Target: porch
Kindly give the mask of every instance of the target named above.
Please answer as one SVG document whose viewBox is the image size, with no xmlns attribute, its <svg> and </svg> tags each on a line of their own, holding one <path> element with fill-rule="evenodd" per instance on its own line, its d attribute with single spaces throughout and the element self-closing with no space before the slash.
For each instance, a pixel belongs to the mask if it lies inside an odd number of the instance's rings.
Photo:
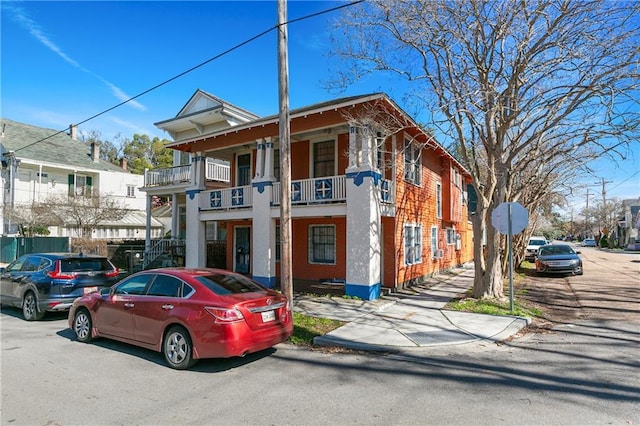
<svg viewBox="0 0 640 426">
<path fill-rule="evenodd" d="M 188 164 L 166 168 L 150 170 L 145 170 L 144 177 L 144 188 L 150 188 L 175 185 L 183 185 L 192 183 L 194 178 L 193 164 Z M 230 183 L 230 165 L 215 162 L 212 158 L 207 158 L 205 162 L 205 180 L 224 183 Z"/>
</svg>

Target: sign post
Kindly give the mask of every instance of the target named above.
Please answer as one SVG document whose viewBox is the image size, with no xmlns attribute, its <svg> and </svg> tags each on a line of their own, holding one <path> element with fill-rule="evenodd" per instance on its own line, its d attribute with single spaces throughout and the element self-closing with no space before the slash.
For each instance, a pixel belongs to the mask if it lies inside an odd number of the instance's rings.
<svg viewBox="0 0 640 426">
<path fill-rule="evenodd" d="M 512 236 L 519 233 L 526 228 L 528 221 L 528 211 L 520 204 L 516 202 L 503 202 L 492 212 L 491 216 L 492 224 L 500 233 L 508 235 L 509 269 L 509 279 L 510 309 L 512 313 L 514 309 L 513 268 L 514 270 L 513 259 L 513 251 Z"/>
</svg>

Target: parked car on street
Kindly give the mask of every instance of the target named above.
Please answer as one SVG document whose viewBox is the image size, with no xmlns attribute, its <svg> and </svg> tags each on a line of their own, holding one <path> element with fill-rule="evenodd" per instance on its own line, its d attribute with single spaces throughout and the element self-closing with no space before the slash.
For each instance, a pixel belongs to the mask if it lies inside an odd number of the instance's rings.
<svg viewBox="0 0 640 426">
<path fill-rule="evenodd" d="M 595 239 L 584 239 L 582 243 L 582 246 L 585 247 L 596 247 L 597 245 Z"/>
<path fill-rule="evenodd" d="M 139 272 L 126 278 L 111 288 L 83 296 L 75 301 L 69 313 L 69 325 L 80 342 L 88 342 L 97 337 L 105 337 L 163 353 L 166 361 L 171 368 L 186 369 L 202 358 L 224 358 L 244 355 L 266 349 L 287 340 L 293 331 L 291 306 L 283 294 L 264 287 L 241 274 L 213 268 L 161 268 Z"/>
<path fill-rule="evenodd" d="M 525 256 L 525 260 L 532 262 L 534 262 L 539 248 L 541 246 L 548 244 L 548 242 L 545 237 L 537 236 L 532 236 L 529 240 L 526 249 Z"/>
<path fill-rule="evenodd" d="M 22 308 L 24 318 L 29 321 L 42 319 L 47 311 L 67 311 L 75 299 L 85 294 L 96 291 L 114 284 L 118 281 L 119 270 L 104 256 L 91 256 L 74 253 L 39 253 L 23 255 L 4 268 L 0 268 L 0 278 L 1 304 Z"/>
<path fill-rule="evenodd" d="M 553 273 L 556 274 L 567 274 L 582 275 L 583 271 L 582 262 L 579 256 L 580 252 L 573 251 L 573 248 L 565 244 L 551 244 L 540 247 L 535 261 L 537 274 Z"/>
</svg>

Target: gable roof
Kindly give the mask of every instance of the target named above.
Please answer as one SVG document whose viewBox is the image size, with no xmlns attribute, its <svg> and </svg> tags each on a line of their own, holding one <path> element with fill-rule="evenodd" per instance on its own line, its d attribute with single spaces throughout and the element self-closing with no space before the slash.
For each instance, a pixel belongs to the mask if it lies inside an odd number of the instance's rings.
<svg viewBox="0 0 640 426">
<path fill-rule="evenodd" d="M 176 135 L 180 132 L 191 129 L 196 129 L 199 133 L 203 133 L 206 126 L 216 124 L 227 127 L 256 120 L 259 116 L 244 109 L 236 106 L 204 91 L 198 88 L 191 97 L 174 118 L 169 119 L 154 123 L 155 126 L 169 133 L 171 137 L 175 139 Z"/>
<path fill-rule="evenodd" d="M 41 163 L 100 171 L 106 171 L 130 173 L 120 167 L 103 160 L 93 161 L 88 147 L 83 142 L 73 138 L 67 134 L 56 130 L 29 125 L 0 117 L 2 132 L 0 139 L 0 155 L 13 150 L 17 159 Z"/>
</svg>

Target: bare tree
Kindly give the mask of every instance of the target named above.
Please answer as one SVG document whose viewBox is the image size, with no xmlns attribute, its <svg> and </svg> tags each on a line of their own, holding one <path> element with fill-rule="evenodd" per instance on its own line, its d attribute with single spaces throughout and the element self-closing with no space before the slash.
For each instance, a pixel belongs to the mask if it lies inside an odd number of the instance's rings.
<svg viewBox="0 0 640 426">
<path fill-rule="evenodd" d="M 118 165 L 123 153 L 122 143 L 120 133 L 114 137 L 115 143 L 111 141 L 102 138 L 102 134 L 96 130 L 89 130 L 91 131 L 81 133 L 80 138 L 88 147 L 93 143 L 97 143 L 100 148 L 100 158 L 113 164 Z"/>
<path fill-rule="evenodd" d="M 77 232 L 77 237 L 84 238 L 90 238 L 92 233 L 101 222 L 121 220 L 127 212 L 117 200 L 107 194 L 101 196 L 95 191 L 87 196 L 69 196 L 65 194 L 57 194 L 49 196 L 43 201 L 34 205 L 33 210 L 41 221 L 50 225 L 63 226 L 73 229 Z"/>
<path fill-rule="evenodd" d="M 18 224 L 20 234 L 26 237 L 32 237 L 38 235 L 49 235 L 50 232 L 45 221 L 43 221 L 43 217 L 35 212 L 31 203 L 26 205 L 22 204 L 12 207 L 5 207 L 5 216 L 13 223 Z"/>
<path fill-rule="evenodd" d="M 344 61 L 336 81 L 342 86 L 373 72 L 389 72 L 409 80 L 412 96 L 431 111 L 430 122 L 451 145 L 471 174 L 478 201 L 472 220 L 475 236 L 486 235 L 487 246 L 484 251 L 480 238 L 475 238 L 474 252 L 475 266 L 474 297 L 503 297 L 501 257 L 501 237 L 490 223 L 491 212 L 503 201 L 519 201 L 530 210 L 579 173 L 589 173 L 589 161 L 604 155 L 613 157 L 625 155 L 629 144 L 638 135 L 640 39 L 639 2 L 624 2 L 557 0 L 520 1 L 373 0 L 347 9 L 339 24 L 336 52 Z"/>
<path fill-rule="evenodd" d="M 599 202 L 594 206 L 590 206 L 588 210 L 586 208 L 581 212 L 586 216 L 593 218 L 594 224 L 600 232 L 606 234 L 615 229 L 620 218 L 624 216 L 624 207 L 622 201 L 616 198 L 612 198 L 605 203 Z"/>
</svg>

